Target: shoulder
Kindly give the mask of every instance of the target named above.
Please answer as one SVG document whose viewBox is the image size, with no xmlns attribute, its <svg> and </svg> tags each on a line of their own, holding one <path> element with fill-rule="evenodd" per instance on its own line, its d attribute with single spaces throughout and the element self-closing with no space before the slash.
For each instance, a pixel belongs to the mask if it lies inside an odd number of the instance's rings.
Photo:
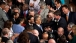
<svg viewBox="0 0 76 43">
<path fill-rule="evenodd" d="M 62 16 L 60 20 L 62 21 L 66 21 Z"/>
<path fill-rule="evenodd" d="M 7 43 L 13 43 L 13 41 L 12 40 L 8 40 Z"/>
</svg>

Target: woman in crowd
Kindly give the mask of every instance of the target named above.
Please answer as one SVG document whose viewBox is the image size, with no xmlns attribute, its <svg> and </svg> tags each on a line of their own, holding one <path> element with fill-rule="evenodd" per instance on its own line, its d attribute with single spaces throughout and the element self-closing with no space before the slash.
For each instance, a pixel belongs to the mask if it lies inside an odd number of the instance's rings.
<svg viewBox="0 0 76 43">
<path fill-rule="evenodd" d="M 26 33 L 25 31 L 21 33 L 18 38 L 18 43 L 30 43 L 29 36 L 27 33 L 27 31 Z"/>
<path fill-rule="evenodd" d="M 13 34 L 12 25 L 13 25 L 12 21 L 8 20 L 4 23 L 4 29 L 8 29 L 9 31 L 9 38 L 11 38 Z"/>
<path fill-rule="evenodd" d="M 76 43 L 76 26 L 75 24 L 72 28 L 73 34 L 74 35 L 70 42 L 71 43 Z"/>
</svg>

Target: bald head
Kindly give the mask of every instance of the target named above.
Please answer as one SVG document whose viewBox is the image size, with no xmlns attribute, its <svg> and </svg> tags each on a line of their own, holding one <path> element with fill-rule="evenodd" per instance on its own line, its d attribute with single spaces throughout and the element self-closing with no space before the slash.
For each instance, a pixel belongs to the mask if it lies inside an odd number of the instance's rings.
<svg viewBox="0 0 76 43">
<path fill-rule="evenodd" d="M 58 30 L 58 35 L 61 36 L 64 34 L 64 29 L 61 27 L 59 27 Z"/>
<path fill-rule="evenodd" d="M 33 32 L 34 35 L 38 37 L 39 33 L 38 30 L 34 29 Z"/>
<path fill-rule="evenodd" d="M 48 43 L 55 43 L 57 42 L 53 39 L 49 39 Z"/>
</svg>

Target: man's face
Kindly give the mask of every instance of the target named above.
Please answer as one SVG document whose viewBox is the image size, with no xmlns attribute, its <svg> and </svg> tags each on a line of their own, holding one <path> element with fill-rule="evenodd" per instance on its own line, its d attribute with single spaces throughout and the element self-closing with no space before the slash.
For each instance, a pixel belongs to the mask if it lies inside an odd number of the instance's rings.
<svg viewBox="0 0 76 43">
<path fill-rule="evenodd" d="M 63 29 L 58 29 L 58 35 L 61 36 L 65 33 L 64 32 Z"/>
<path fill-rule="evenodd" d="M 41 18 L 39 16 L 36 21 L 37 24 L 41 24 Z"/>
<path fill-rule="evenodd" d="M 33 10 L 32 13 L 31 11 L 29 15 L 34 16 L 35 12 Z"/>
<path fill-rule="evenodd" d="M 33 16 L 30 20 L 30 24 L 31 22 L 33 25 L 34 21 L 34 17 Z"/>
<path fill-rule="evenodd" d="M 60 7 L 60 3 L 55 2 L 55 4 L 56 8 Z"/>
<path fill-rule="evenodd" d="M 57 21 L 59 18 L 59 16 L 58 15 L 54 15 L 54 17 Z"/>
<path fill-rule="evenodd" d="M 14 10 L 14 12 L 18 12 L 19 14 L 19 10 L 15 9 L 17 10 Z"/>
<path fill-rule="evenodd" d="M 67 14 L 68 12 L 68 8 L 63 7 L 62 10 L 64 14 Z"/>
<path fill-rule="evenodd" d="M 69 31 L 73 30 L 72 29 L 68 24 L 67 29 Z"/>
<path fill-rule="evenodd" d="M 15 16 L 15 18 L 18 18 L 19 17 L 19 13 L 18 12 Z"/>
<path fill-rule="evenodd" d="M 5 11 L 8 12 L 9 8 L 8 6 L 6 9 L 5 7 Z"/>
<path fill-rule="evenodd" d="M 54 18 L 54 14 L 52 13 L 48 13 L 48 15 L 50 18 Z"/>
</svg>

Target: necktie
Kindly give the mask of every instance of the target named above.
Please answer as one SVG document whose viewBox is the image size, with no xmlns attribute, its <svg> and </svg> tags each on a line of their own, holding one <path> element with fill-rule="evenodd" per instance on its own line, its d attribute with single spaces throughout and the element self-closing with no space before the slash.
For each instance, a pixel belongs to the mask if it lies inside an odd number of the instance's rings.
<svg viewBox="0 0 76 43">
<path fill-rule="evenodd" d="M 39 15 L 41 12 L 41 10 L 39 10 L 38 13 Z"/>
<path fill-rule="evenodd" d="M 68 16 L 66 14 L 66 19 L 68 22 Z"/>
<path fill-rule="evenodd" d="M 26 12 L 24 10 L 24 17 L 26 17 Z"/>
<path fill-rule="evenodd" d="M 43 31 L 42 27 L 40 26 L 39 26 L 42 31 Z"/>
</svg>

